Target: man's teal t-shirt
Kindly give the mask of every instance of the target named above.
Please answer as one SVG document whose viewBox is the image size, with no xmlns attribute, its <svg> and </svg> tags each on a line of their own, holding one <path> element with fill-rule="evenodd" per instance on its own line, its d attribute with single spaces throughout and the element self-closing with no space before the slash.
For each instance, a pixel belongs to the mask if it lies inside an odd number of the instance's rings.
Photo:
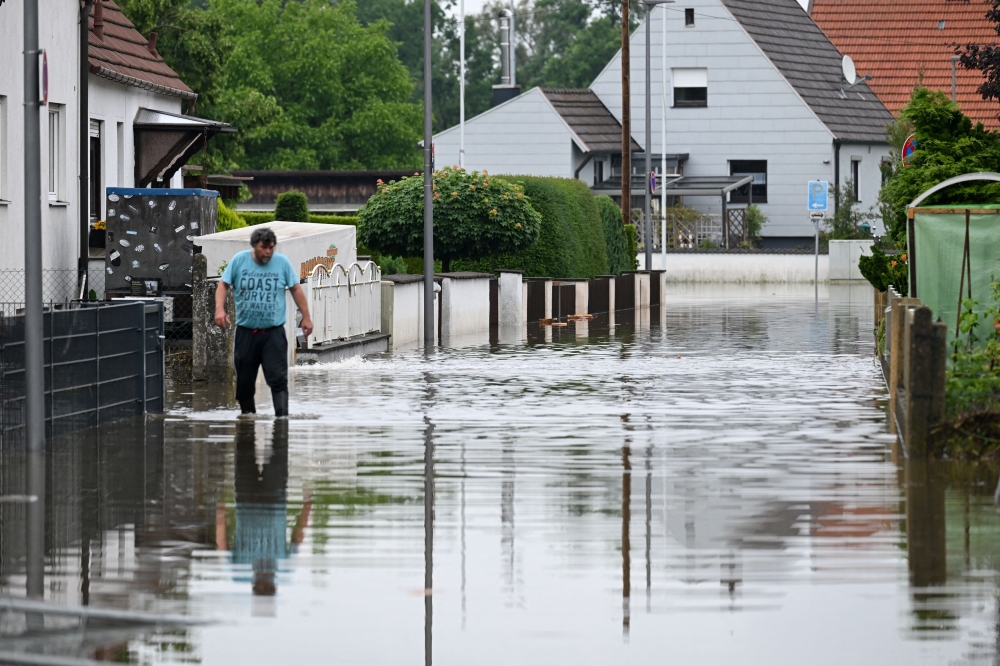
<svg viewBox="0 0 1000 666">
<path fill-rule="evenodd" d="M 254 261 L 251 249 L 236 254 L 226 267 L 221 279 L 234 290 L 237 325 L 249 328 L 263 329 L 283 325 L 286 319 L 285 290 L 299 283 L 299 279 L 287 257 L 281 254 L 275 253 L 267 264 L 261 265 Z"/>
</svg>

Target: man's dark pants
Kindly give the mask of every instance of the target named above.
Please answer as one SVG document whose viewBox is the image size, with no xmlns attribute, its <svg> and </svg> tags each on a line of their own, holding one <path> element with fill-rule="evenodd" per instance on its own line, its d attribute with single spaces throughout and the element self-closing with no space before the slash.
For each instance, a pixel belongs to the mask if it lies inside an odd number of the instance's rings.
<svg viewBox="0 0 1000 666">
<path fill-rule="evenodd" d="M 285 410 L 287 414 L 287 340 L 284 325 L 265 329 L 253 329 L 237 325 L 234 344 L 234 362 L 236 374 L 236 397 L 244 413 L 255 411 L 254 404 L 255 386 L 259 368 L 263 366 L 264 377 L 274 397 L 276 414 L 279 410 L 279 397 L 284 396 Z"/>
</svg>

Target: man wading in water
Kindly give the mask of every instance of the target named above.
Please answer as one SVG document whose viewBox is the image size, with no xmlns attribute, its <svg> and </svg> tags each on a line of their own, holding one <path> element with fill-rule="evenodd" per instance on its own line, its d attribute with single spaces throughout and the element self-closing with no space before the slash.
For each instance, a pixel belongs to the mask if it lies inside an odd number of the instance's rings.
<svg viewBox="0 0 1000 666">
<path fill-rule="evenodd" d="M 286 319 L 285 288 L 289 289 L 298 308 L 302 312 L 301 330 L 306 337 L 313 329 L 307 303 L 298 278 L 288 258 L 274 252 L 277 240 L 273 231 L 266 227 L 254 229 L 250 239 L 251 249 L 236 254 L 226 267 L 216 292 L 215 323 L 224 329 L 231 325 L 224 306 L 227 288 L 234 288 L 237 324 L 234 346 L 234 362 L 236 374 L 236 396 L 243 414 L 255 413 L 255 386 L 258 370 L 262 365 L 266 382 L 271 389 L 276 417 L 288 416 L 287 363 L 287 341 L 284 329 Z"/>
</svg>

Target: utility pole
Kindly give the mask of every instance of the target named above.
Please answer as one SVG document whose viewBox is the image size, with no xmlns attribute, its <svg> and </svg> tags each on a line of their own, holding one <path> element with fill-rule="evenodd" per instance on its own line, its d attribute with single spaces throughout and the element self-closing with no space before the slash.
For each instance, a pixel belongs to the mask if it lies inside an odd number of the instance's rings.
<svg viewBox="0 0 1000 666">
<path fill-rule="evenodd" d="M 44 509 L 45 457 L 43 301 L 42 286 L 41 181 L 40 120 L 41 111 L 39 75 L 38 0 L 23 0 L 24 48 L 24 175 L 25 181 L 24 256 L 25 310 L 24 336 L 26 445 L 29 453 L 28 464 L 29 485 L 35 495 L 27 508 L 27 537 L 26 592 L 29 599 L 42 599 L 44 594 Z"/>
<path fill-rule="evenodd" d="M 623 224 L 629 224 L 631 217 L 631 158 L 630 105 L 630 67 L 629 44 L 630 33 L 629 26 L 629 0 L 622 0 L 622 35 L 621 58 L 622 100 L 622 167 L 622 198 L 621 203 L 623 220 Z"/>
<path fill-rule="evenodd" d="M 427 349 L 433 348 L 435 340 L 434 311 L 434 279 L 433 222 L 432 104 L 432 27 L 431 0 L 424 0 L 424 144 L 423 148 L 424 188 L 424 344 Z"/>
<path fill-rule="evenodd" d="M 465 168 L 465 87 L 466 83 L 465 68 L 465 0 L 460 0 L 460 143 L 459 166 Z"/>
</svg>

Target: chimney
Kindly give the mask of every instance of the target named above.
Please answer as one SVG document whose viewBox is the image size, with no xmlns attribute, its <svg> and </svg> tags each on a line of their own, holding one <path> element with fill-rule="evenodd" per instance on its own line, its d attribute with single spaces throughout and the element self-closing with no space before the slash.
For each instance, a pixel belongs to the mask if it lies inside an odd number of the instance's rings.
<svg viewBox="0 0 1000 666">
<path fill-rule="evenodd" d="M 514 77 L 513 62 L 513 52 L 514 46 L 511 42 L 513 14 L 510 9 L 505 8 L 499 13 L 500 37 L 501 84 L 493 86 L 493 107 L 497 106 L 517 96 L 520 91 L 520 86 L 513 84 Z"/>
<path fill-rule="evenodd" d="M 156 49 L 157 38 L 158 36 L 157 32 L 150 32 L 147 42 L 147 48 L 150 53 L 155 56 L 159 55 Z"/>
<path fill-rule="evenodd" d="M 93 24 L 93 30 L 96 37 L 102 41 L 104 40 L 104 30 L 103 7 L 103 0 L 95 0 L 93 12 L 94 17 Z"/>
</svg>

